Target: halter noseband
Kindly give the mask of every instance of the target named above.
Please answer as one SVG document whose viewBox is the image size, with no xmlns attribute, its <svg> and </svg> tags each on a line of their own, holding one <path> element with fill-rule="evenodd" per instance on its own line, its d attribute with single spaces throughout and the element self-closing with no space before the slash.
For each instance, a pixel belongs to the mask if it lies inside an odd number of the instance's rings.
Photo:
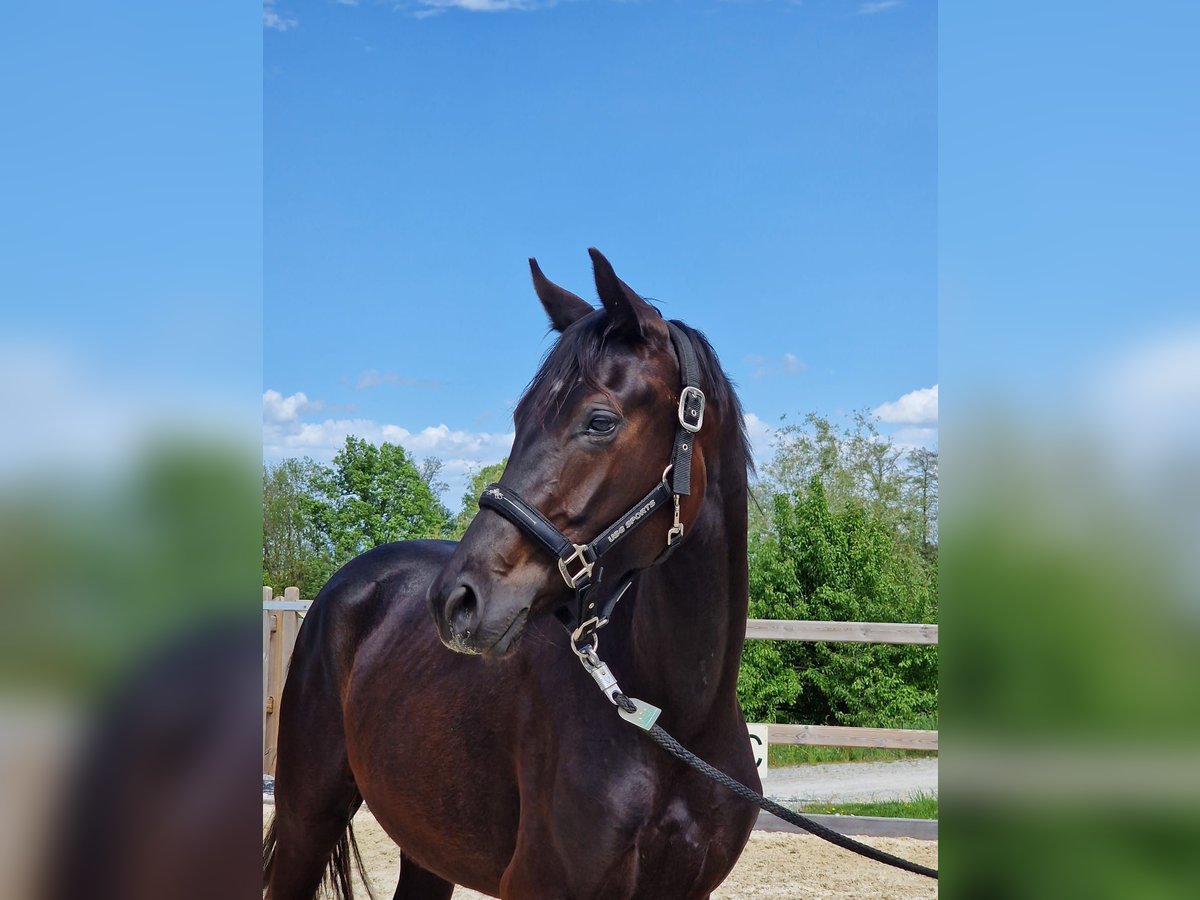
<svg viewBox="0 0 1200 900">
<path fill-rule="evenodd" d="M 667 558 L 681 540 L 684 529 L 679 516 L 679 498 L 690 494 L 691 466 L 694 438 L 704 422 L 705 396 L 699 385 L 697 359 L 695 349 L 687 333 L 669 320 L 667 326 L 679 363 L 682 385 L 677 414 L 678 422 L 671 459 L 660 480 L 651 491 L 588 544 L 575 544 L 534 507 L 509 488 L 498 483 L 489 484 L 478 500 L 479 506 L 499 513 L 557 557 L 559 570 L 565 582 L 575 593 L 575 603 L 557 609 L 555 615 L 572 636 L 573 647 L 580 653 L 580 643 L 590 640 L 594 648 L 595 632 L 607 624 L 614 608 L 636 577 L 636 571 L 627 575 L 599 608 L 591 595 L 601 583 L 604 567 L 596 568 L 602 557 L 668 501 L 674 501 L 674 521 L 667 534 L 666 547 L 651 565 L 658 564 Z"/>
</svg>

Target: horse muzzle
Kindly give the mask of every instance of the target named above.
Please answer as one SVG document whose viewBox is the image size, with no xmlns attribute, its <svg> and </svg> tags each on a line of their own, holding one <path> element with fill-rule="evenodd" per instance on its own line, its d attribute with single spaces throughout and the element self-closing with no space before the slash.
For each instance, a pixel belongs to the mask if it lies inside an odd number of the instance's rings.
<svg viewBox="0 0 1200 900">
<path fill-rule="evenodd" d="M 440 639 L 447 648 L 461 653 L 498 657 L 506 655 L 516 644 L 524 630 L 531 606 L 514 598 L 507 603 L 496 597 L 485 603 L 469 579 L 461 578 L 445 584 L 441 578 L 431 586 L 428 596 L 428 605 Z"/>
</svg>

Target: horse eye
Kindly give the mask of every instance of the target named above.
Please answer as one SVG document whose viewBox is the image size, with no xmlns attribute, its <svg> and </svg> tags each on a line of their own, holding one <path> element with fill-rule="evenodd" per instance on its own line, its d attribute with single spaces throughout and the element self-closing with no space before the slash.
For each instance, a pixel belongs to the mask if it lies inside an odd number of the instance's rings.
<svg viewBox="0 0 1200 900">
<path fill-rule="evenodd" d="M 597 434 L 607 434 L 614 430 L 617 423 L 614 417 L 607 415 L 594 415 L 590 421 L 588 427 L 588 431 Z"/>
</svg>

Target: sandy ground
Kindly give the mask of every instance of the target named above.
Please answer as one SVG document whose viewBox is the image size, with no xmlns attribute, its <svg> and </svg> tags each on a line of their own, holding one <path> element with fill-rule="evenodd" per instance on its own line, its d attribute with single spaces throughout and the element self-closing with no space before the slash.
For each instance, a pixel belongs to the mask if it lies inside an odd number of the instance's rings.
<svg viewBox="0 0 1200 900">
<path fill-rule="evenodd" d="M 755 832 L 735 869 L 713 897 L 728 900 L 736 898 L 813 898 L 817 900 L 870 897 L 880 900 L 905 900 L 937 897 L 936 882 L 869 861 L 807 835 Z M 399 861 L 398 849 L 365 809 L 355 817 L 355 833 L 378 898 L 390 898 L 395 887 Z M 924 865 L 937 866 L 937 843 L 909 839 L 868 838 L 867 843 Z M 463 888 L 456 889 L 454 900 L 474 900 L 485 896 Z M 274 808 L 265 806 L 264 821 Z"/>
<path fill-rule="evenodd" d="M 884 900 L 937 897 L 936 882 L 861 858 L 809 835 L 755 832 L 735 869 L 713 897 L 729 900 L 736 898 L 878 898 Z M 772 770 L 764 783 L 764 793 L 782 801 L 843 802 L 906 798 L 918 792 L 938 794 L 938 761 L 936 757 L 907 760 L 810 765 Z M 378 898 L 391 898 L 398 871 L 398 849 L 365 809 L 355 817 L 355 831 Z M 938 843 L 898 838 L 867 838 L 863 841 L 906 859 L 936 868 Z M 454 895 L 455 900 L 474 900 L 485 896 L 460 887 Z M 274 809 L 266 806 L 264 817 Z"/>
</svg>

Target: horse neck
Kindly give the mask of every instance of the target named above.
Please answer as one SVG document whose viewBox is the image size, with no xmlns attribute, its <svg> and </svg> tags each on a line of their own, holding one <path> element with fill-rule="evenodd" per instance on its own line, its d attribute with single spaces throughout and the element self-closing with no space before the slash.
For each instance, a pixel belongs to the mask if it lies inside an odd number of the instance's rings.
<svg viewBox="0 0 1200 900">
<path fill-rule="evenodd" d="M 639 689 L 647 691 L 646 699 L 664 707 L 678 727 L 700 727 L 714 715 L 735 709 L 736 681 L 743 644 L 748 603 L 746 484 L 744 470 L 720 484 L 713 466 L 702 511 L 677 550 L 663 564 L 642 573 L 631 625 L 632 667 Z"/>
</svg>

